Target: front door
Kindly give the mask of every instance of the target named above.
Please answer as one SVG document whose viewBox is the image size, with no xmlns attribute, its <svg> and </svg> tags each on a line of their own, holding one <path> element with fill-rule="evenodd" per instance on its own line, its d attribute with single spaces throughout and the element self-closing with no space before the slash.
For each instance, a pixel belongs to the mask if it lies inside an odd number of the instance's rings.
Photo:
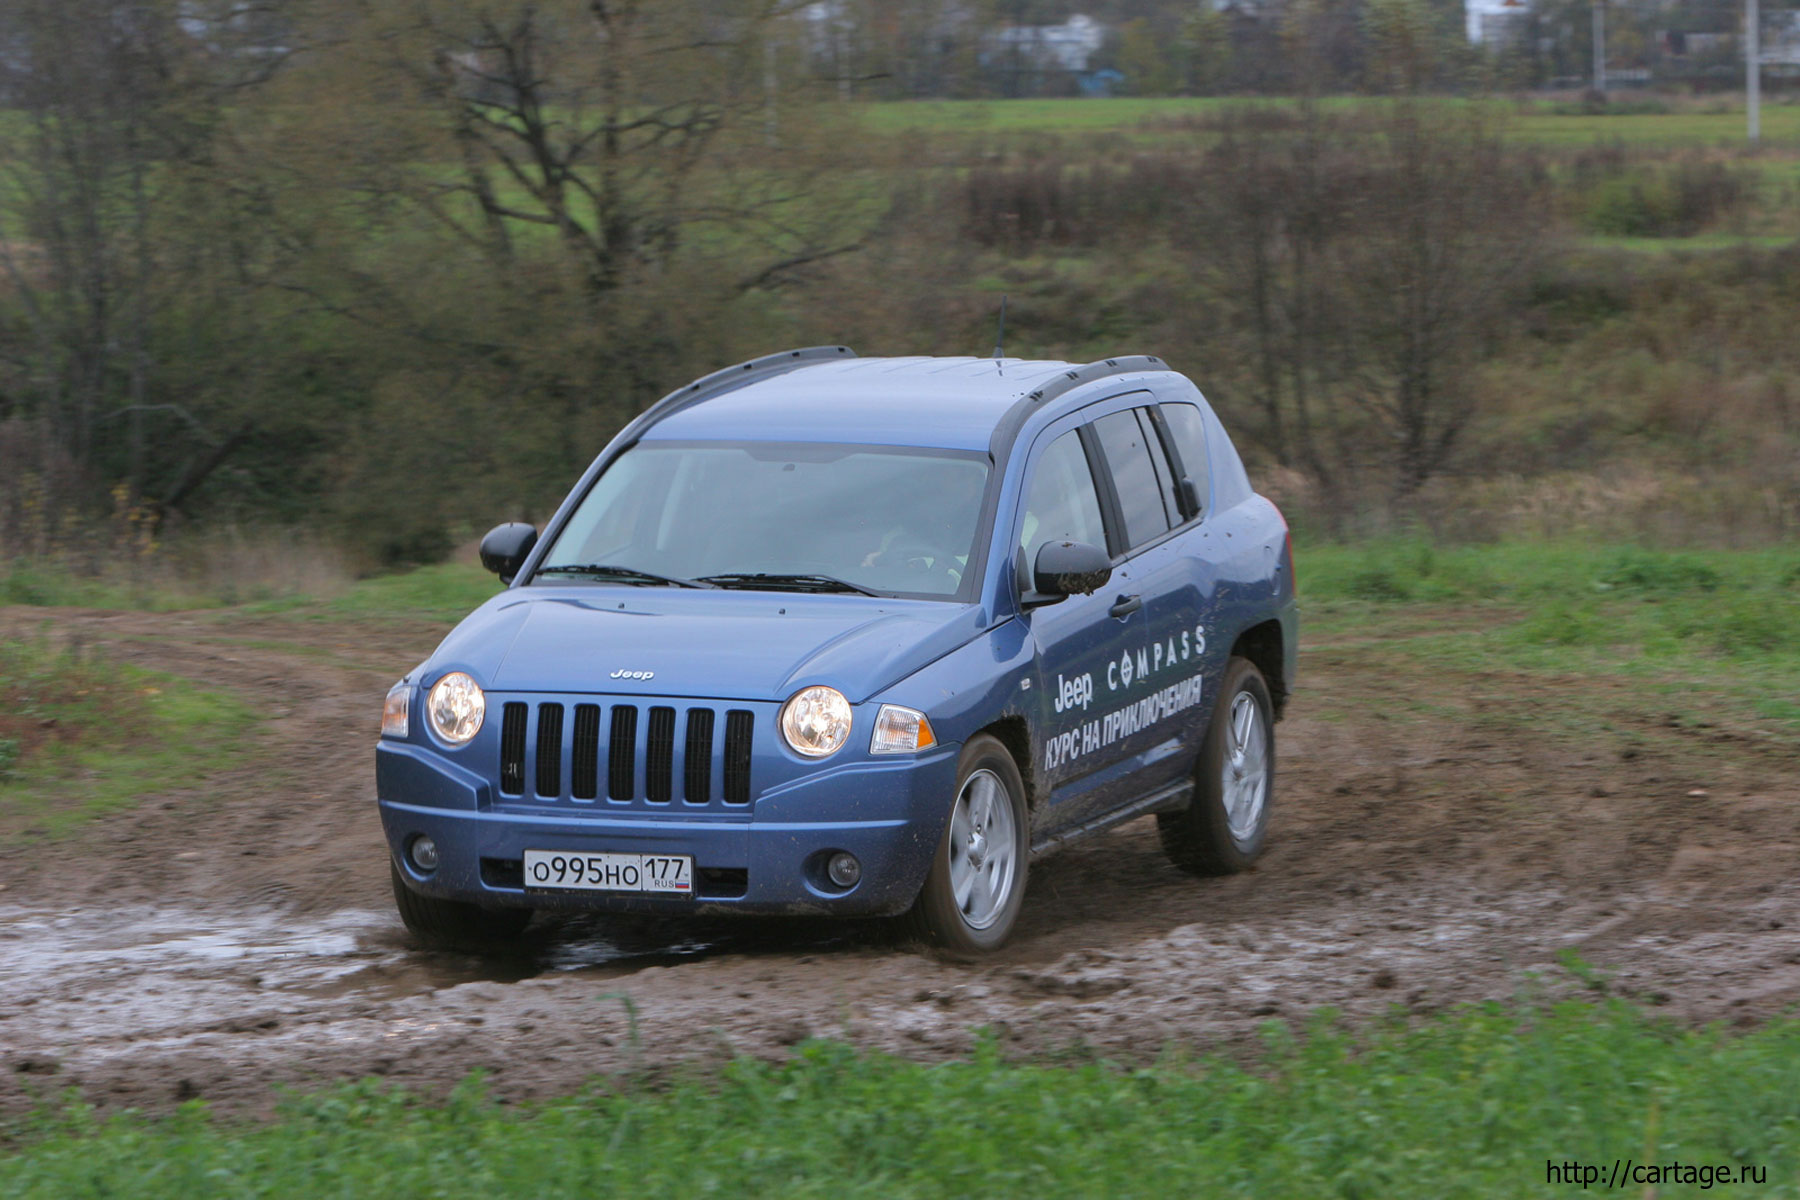
<svg viewBox="0 0 1800 1200">
<path fill-rule="evenodd" d="M 1101 722 L 1106 706 L 1108 667 L 1115 672 L 1130 630 L 1142 626 L 1142 618 L 1125 606 L 1114 616 L 1118 592 L 1130 590 L 1129 572 L 1118 570 L 1101 590 L 1025 610 L 1035 649 L 1037 691 L 1032 722 L 1039 780 L 1049 798 L 1034 822 L 1037 837 L 1079 824 L 1089 810 L 1085 781 L 1105 777 L 1126 753 L 1125 746 L 1103 740 Z M 1109 535 L 1096 478 L 1100 450 L 1092 434 L 1070 425 L 1053 427 L 1038 439 L 1028 464 L 1017 537 L 1022 592 L 1030 592 L 1030 570 L 1042 545 L 1055 541 L 1076 541 L 1109 549 Z"/>
</svg>

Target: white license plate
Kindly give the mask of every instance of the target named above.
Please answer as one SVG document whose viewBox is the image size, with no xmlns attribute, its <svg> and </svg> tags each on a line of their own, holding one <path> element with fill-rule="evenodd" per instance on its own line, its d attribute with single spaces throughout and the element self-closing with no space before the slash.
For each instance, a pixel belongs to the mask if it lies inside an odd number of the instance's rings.
<svg viewBox="0 0 1800 1200">
<path fill-rule="evenodd" d="M 687 856 L 625 853 L 601 853 L 525 850 L 523 861 L 526 890 L 579 890 L 692 895 L 692 858 Z"/>
</svg>

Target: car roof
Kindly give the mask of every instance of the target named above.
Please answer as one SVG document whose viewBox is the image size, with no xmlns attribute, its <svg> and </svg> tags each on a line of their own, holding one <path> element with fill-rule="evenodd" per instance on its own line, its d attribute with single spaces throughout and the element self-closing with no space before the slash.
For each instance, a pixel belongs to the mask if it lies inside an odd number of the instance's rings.
<svg viewBox="0 0 1800 1200">
<path fill-rule="evenodd" d="M 1074 365 L 1064 361 L 924 356 L 832 360 L 764 378 L 675 411 L 643 432 L 644 440 L 718 440 L 828 442 L 935 447 L 986 451 L 997 424 L 1019 399 Z"/>
</svg>

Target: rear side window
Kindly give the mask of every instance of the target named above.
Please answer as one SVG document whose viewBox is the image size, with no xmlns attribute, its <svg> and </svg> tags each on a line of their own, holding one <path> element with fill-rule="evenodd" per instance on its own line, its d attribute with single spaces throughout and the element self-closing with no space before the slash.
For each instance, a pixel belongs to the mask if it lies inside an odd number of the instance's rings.
<svg viewBox="0 0 1800 1200">
<path fill-rule="evenodd" d="M 1148 407 L 1135 410 L 1156 477 L 1157 487 L 1171 525 L 1178 524 L 1182 521 L 1181 509 L 1175 488 L 1168 448 L 1158 432 Z"/>
<path fill-rule="evenodd" d="M 1198 406 L 1186 403 L 1165 403 L 1160 406 L 1162 415 L 1174 440 L 1174 451 L 1180 458 L 1179 470 L 1187 478 L 1192 479 L 1203 510 L 1210 497 L 1209 467 L 1204 418 Z"/>
<path fill-rule="evenodd" d="M 1027 569 L 1034 565 L 1039 548 L 1050 541 L 1077 541 L 1106 549 L 1106 536 L 1093 476 L 1078 434 L 1072 431 L 1055 439 L 1036 462 L 1027 494 L 1021 538 Z"/>
<path fill-rule="evenodd" d="M 1103 416 L 1094 422 L 1116 490 L 1129 546 L 1141 545 L 1159 536 L 1171 527 L 1170 506 L 1173 500 L 1161 483 L 1168 475 L 1166 464 L 1159 470 L 1156 460 L 1162 453 L 1161 446 L 1146 436 L 1144 425 L 1135 409 Z"/>
</svg>

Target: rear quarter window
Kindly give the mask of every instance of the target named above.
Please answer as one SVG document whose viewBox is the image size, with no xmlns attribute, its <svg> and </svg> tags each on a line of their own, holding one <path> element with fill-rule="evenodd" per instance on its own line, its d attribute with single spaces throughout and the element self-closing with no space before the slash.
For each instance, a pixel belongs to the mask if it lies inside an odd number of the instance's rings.
<svg viewBox="0 0 1800 1200">
<path fill-rule="evenodd" d="M 1099 437 L 1119 502 L 1129 546 L 1135 547 L 1157 538 L 1171 527 L 1170 500 L 1165 500 L 1162 473 L 1157 469 L 1155 457 L 1162 453 L 1160 446 L 1153 446 L 1135 410 L 1126 410 L 1098 418 L 1093 425 Z"/>
<path fill-rule="evenodd" d="M 1210 471 L 1204 417 L 1197 405 L 1186 403 L 1164 403 L 1159 407 L 1175 444 L 1173 449 L 1180 459 L 1179 471 L 1193 482 L 1204 513 L 1210 502 Z"/>
</svg>

